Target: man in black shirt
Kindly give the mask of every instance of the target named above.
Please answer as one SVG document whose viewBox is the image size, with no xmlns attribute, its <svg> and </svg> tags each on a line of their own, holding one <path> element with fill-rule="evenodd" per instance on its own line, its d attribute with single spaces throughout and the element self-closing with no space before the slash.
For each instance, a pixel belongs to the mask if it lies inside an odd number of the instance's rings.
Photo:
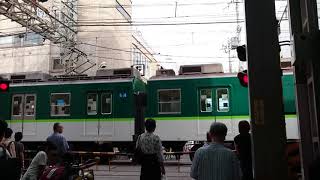
<svg viewBox="0 0 320 180">
<path fill-rule="evenodd" d="M 252 163 L 251 144 L 251 134 L 249 133 L 250 129 L 250 125 L 248 121 L 240 121 L 238 125 L 239 131 L 240 134 L 235 137 L 234 140 L 236 150 L 238 154 L 240 160 L 240 164 L 243 176 L 242 175 L 242 180 L 252 180 L 253 178 L 252 167 Z"/>
</svg>

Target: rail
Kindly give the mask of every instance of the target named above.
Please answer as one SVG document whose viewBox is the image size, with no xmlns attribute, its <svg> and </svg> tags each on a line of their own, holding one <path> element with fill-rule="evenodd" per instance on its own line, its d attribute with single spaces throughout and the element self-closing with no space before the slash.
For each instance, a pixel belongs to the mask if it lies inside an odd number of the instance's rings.
<svg viewBox="0 0 320 180">
<path fill-rule="evenodd" d="M 114 157 L 119 156 L 124 156 L 129 158 L 127 159 L 129 159 L 135 155 L 132 153 L 111 152 L 100 152 L 82 151 L 69 151 L 69 153 L 75 156 L 79 156 L 80 158 L 80 163 L 83 163 L 85 158 L 85 156 L 95 156 L 100 158 L 103 157 L 107 158 L 108 164 L 108 168 L 110 172 L 111 170 L 113 161 L 112 160 Z M 163 152 L 166 161 L 170 156 L 175 156 L 177 161 L 178 168 L 178 172 L 180 172 L 180 168 L 182 164 L 181 161 L 181 156 L 183 155 L 187 155 L 195 153 L 195 151 L 181 152 Z M 25 150 L 25 153 L 29 153 L 29 154 L 33 153 L 37 153 L 37 151 L 31 150 Z M 95 159 L 96 161 L 96 165 L 98 165 L 100 160 L 101 159 Z M 31 160 L 33 159 L 29 159 L 27 160 Z M 133 161 L 129 162 L 132 163 L 132 162 Z"/>
<path fill-rule="evenodd" d="M 108 167 L 109 171 L 111 171 L 112 163 L 113 162 L 112 159 L 113 158 L 116 156 L 125 156 L 129 158 L 134 156 L 134 154 L 132 153 L 111 152 L 97 152 L 79 151 L 70 151 L 71 154 L 80 156 L 80 161 L 82 164 L 85 155 L 86 156 L 91 156 L 106 157 L 108 161 Z M 181 156 L 183 155 L 195 153 L 195 151 L 190 151 L 186 152 L 165 152 L 163 153 L 165 157 L 168 156 L 176 156 L 178 167 L 178 172 L 180 172 L 181 162 Z M 97 164 L 98 166 L 99 160 L 99 159 L 96 159 Z"/>
</svg>

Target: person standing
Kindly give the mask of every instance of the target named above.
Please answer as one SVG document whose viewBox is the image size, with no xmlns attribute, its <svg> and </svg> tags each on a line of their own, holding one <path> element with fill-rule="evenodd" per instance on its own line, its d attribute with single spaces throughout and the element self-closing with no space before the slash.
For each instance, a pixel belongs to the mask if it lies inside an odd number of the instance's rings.
<svg viewBox="0 0 320 180">
<path fill-rule="evenodd" d="M 217 122 L 211 124 L 209 133 L 212 141 L 209 146 L 202 147 L 197 150 L 194 157 L 192 164 L 190 176 L 197 180 L 240 180 L 241 176 L 241 172 L 239 162 L 234 152 L 228 148 L 224 147 L 224 141 L 227 134 L 227 128 L 225 124 Z"/>
<path fill-rule="evenodd" d="M 6 149 L 6 146 L 2 143 L 5 135 L 5 132 L 8 126 L 7 122 L 3 120 L 0 120 L 0 159 L 3 159 L 7 157 L 7 154 L 9 157 L 9 154 Z"/>
<path fill-rule="evenodd" d="M 165 175 L 165 170 L 163 162 L 164 160 L 162 150 L 162 145 L 161 140 L 158 135 L 155 135 L 154 132 L 156 128 L 156 121 L 153 119 L 146 119 L 145 124 L 146 132 L 140 135 L 136 143 L 136 149 L 140 148 L 141 151 L 143 155 L 142 154 L 141 161 L 141 171 L 140 180 L 160 180 L 162 175 Z"/>
<path fill-rule="evenodd" d="M 22 132 L 16 132 L 14 136 L 15 140 L 14 145 L 15 145 L 16 157 L 20 163 L 20 164 L 23 170 L 24 168 L 24 146 L 21 142 L 21 141 L 23 137 L 23 136 Z"/>
<path fill-rule="evenodd" d="M 242 120 L 244 121 L 240 121 L 238 125 L 239 133 L 241 133 L 234 138 L 235 148 L 237 153 L 240 160 L 240 164 L 243 175 L 242 180 L 253 180 L 252 163 L 251 144 L 251 134 L 249 133 L 250 131 L 250 125 L 248 121 Z"/>
<path fill-rule="evenodd" d="M 9 153 L 11 158 L 16 158 L 16 153 L 14 143 L 15 142 L 11 139 L 13 132 L 11 128 L 7 128 L 5 131 L 5 134 L 3 140 L 2 138 L 2 143 L 7 149 Z"/>
<path fill-rule="evenodd" d="M 53 127 L 53 131 L 54 131 L 47 139 L 48 142 L 52 142 L 58 149 L 59 156 L 61 157 L 69 150 L 69 146 L 67 141 L 65 137 L 62 135 L 64 127 L 59 123 L 54 123 Z"/>
</svg>

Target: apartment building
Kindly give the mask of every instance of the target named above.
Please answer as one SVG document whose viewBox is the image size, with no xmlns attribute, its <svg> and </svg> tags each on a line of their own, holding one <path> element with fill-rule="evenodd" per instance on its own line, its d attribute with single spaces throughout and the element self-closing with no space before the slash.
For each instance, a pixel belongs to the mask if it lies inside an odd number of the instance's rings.
<svg viewBox="0 0 320 180">
<path fill-rule="evenodd" d="M 81 0 L 49 0 L 45 2 L 40 2 L 36 0 L 16 0 L 16 4 L 31 3 L 35 4 L 29 9 L 36 17 L 52 23 L 59 31 L 55 36 L 70 37 L 69 41 L 58 40 L 54 41 L 44 37 L 39 33 L 32 31 L 33 14 L 24 26 L 5 16 L 0 16 L 0 74 L 12 73 L 39 72 L 47 73 L 53 75 L 78 74 L 86 74 L 90 76 L 94 75 L 98 68 L 104 68 L 111 69 L 120 68 L 124 68 L 133 66 L 140 70 L 142 74 L 147 78 L 155 74 L 158 65 L 150 50 L 143 45 L 140 38 L 135 36 L 130 25 L 132 13 L 132 2 L 129 0 L 97 0 L 93 1 Z M 49 13 L 52 17 L 48 19 L 47 13 Z M 52 22 L 52 18 L 57 21 Z"/>
</svg>

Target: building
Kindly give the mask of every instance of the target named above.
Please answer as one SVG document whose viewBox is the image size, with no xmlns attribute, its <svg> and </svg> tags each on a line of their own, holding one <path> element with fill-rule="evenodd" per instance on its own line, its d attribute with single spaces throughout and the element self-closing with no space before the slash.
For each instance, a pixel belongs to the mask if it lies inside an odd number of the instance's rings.
<svg viewBox="0 0 320 180">
<path fill-rule="evenodd" d="M 98 68 L 105 68 L 109 69 L 122 68 L 134 66 L 142 71 L 140 72 L 148 78 L 155 74 L 158 65 L 152 54 L 134 34 L 131 25 L 131 0 L 114 0 L 110 1 L 100 0 L 91 1 L 81 0 L 49 0 L 43 3 L 36 0 L 17 0 L 15 5 L 17 8 L 26 7 L 26 12 L 32 12 L 25 17 L 30 18 L 23 26 L 15 21 L 19 20 L 1 16 L 0 19 L 0 56 L 2 60 L 0 63 L 0 74 L 11 73 L 36 72 L 47 73 L 53 75 L 85 74 L 93 76 Z M 47 38 L 43 38 L 43 33 L 50 30 L 44 30 L 39 33 L 32 30 L 33 24 L 33 18 L 43 20 L 47 22 L 54 27 L 52 31 L 56 31 L 54 34 L 54 40 Z M 0 7 L 4 9 L 10 6 L 3 3 Z M 20 22 L 27 18 L 19 18 Z"/>
</svg>

